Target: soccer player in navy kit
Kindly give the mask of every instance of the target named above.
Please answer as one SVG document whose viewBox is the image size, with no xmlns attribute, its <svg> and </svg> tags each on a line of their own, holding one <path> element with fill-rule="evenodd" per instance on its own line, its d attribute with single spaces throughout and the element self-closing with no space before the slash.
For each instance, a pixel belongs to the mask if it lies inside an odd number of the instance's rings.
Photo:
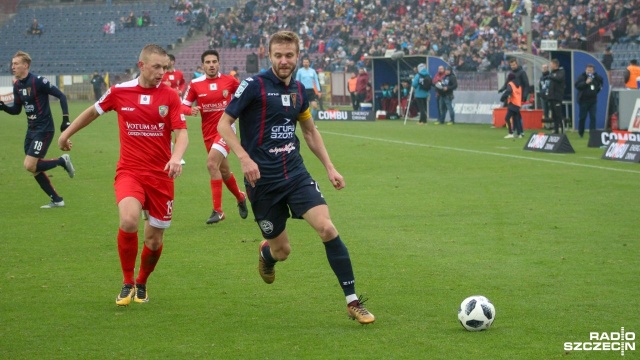
<svg viewBox="0 0 640 360">
<path fill-rule="evenodd" d="M 316 231 L 323 241 L 330 266 L 336 275 L 346 297 L 348 315 L 362 324 L 375 322 L 375 317 L 363 305 L 363 301 L 355 294 L 355 279 L 348 251 L 330 218 L 328 207 L 318 185 L 307 172 L 300 153 L 300 142 L 295 133 L 296 126 L 299 122 L 307 145 L 327 170 L 328 177 L 335 189 L 342 189 L 345 185 L 344 179 L 332 164 L 320 134 L 317 130 L 312 119 L 304 86 L 291 78 L 299 57 L 299 38 L 294 32 L 282 31 L 271 36 L 269 44 L 269 54 L 272 64 L 272 69 L 242 81 L 233 98 L 219 122 L 218 130 L 231 150 L 238 156 L 245 178 L 245 184 L 254 215 L 264 238 L 259 247 L 259 272 L 263 280 L 270 285 L 275 279 L 275 262 L 286 260 L 291 250 L 286 229 L 286 222 L 289 217 L 305 219 Z M 232 129 L 232 124 L 239 118 L 240 141 Z"/>
<path fill-rule="evenodd" d="M 27 52 L 18 51 L 12 59 L 12 72 L 16 79 L 13 88 L 14 103 L 10 107 L 0 101 L 0 109 L 11 115 L 19 115 L 24 105 L 28 123 L 28 127 L 24 143 L 25 156 L 24 165 L 25 169 L 31 172 L 42 189 L 50 197 L 50 203 L 40 207 L 43 208 L 56 208 L 65 206 L 63 198 L 56 192 L 45 172 L 58 166 L 63 167 L 70 177 L 74 177 L 75 171 L 69 155 L 65 154 L 56 159 L 44 159 L 52 140 L 54 133 L 54 123 L 49 104 L 49 95 L 59 98 L 63 116 L 64 117 L 59 130 L 64 131 L 69 125 L 68 107 L 66 97 L 59 89 L 49 82 L 47 78 L 30 73 L 31 58 Z"/>
</svg>

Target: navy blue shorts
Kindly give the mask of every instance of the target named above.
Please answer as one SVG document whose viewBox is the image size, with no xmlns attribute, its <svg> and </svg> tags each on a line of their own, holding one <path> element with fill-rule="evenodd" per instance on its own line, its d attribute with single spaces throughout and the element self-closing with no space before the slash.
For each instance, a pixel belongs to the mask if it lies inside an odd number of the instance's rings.
<svg viewBox="0 0 640 360">
<path fill-rule="evenodd" d="M 44 158 L 53 139 L 54 132 L 35 132 L 27 131 L 27 133 L 24 144 L 24 148 L 25 154 L 33 157 L 40 158 Z"/>
<path fill-rule="evenodd" d="M 305 93 L 306 91 L 307 98 L 309 102 L 316 101 L 317 101 L 318 97 L 314 89 L 313 88 L 311 89 L 306 89 Z"/>
<path fill-rule="evenodd" d="M 254 188 L 247 186 L 247 193 L 256 220 L 265 239 L 271 239 L 275 238 L 285 230 L 287 220 L 290 216 L 295 219 L 301 219 L 304 214 L 313 207 L 327 204 L 317 184 L 308 173 L 302 175 L 290 180 L 274 183 L 259 185 Z"/>
</svg>

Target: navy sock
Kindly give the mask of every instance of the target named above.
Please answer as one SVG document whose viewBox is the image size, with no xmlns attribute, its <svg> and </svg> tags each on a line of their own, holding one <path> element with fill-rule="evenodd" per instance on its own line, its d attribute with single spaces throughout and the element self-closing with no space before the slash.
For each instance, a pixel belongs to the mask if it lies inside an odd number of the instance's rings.
<svg viewBox="0 0 640 360">
<path fill-rule="evenodd" d="M 53 187 L 48 177 L 45 172 L 41 172 L 34 177 L 44 192 L 50 197 L 53 202 L 59 202 L 63 200 L 57 193 Z"/>
<path fill-rule="evenodd" d="M 345 295 L 346 296 L 355 294 L 355 279 L 349 254 L 347 248 L 338 235 L 336 238 L 324 243 L 328 260 L 331 267 L 337 277 Z"/>
<path fill-rule="evenodd" d="M 267 263 L 274 264 L 278 261 L 274 259 L 271 254 L 269 245 L 267 244 L 262 248 L 261 253 L 263 258 Z"/>
<path fill-rule="evenodd" d="M 44 160 L 42 159 L 38 160 L 36 167 L 36 171 L 39 172 L 43 172 L 54 168 L 60 165 L 63 166 L 65 161 L 61 158 L 57 158 L 59 159 L 54 159 Z"/>
</svg>

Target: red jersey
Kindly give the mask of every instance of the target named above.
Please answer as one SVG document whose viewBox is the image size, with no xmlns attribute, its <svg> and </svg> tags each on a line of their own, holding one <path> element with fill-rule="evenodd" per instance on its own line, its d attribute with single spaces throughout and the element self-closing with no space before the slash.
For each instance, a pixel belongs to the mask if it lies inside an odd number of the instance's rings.
<svg viewBox="0 0 640 360">
<path fill-rule="evenodd" d="M 94 106 L 100 115 L 114 109 L 118 114 L 120 146 L 120 158 L 117 165 L 117 170 L 130 170 L 138 174 L 166 175 L 164 169 L 171 156 L 171 145 L 172 129 L 187 129 L 185 118 L 181 111 L 181 104 L 178 95 L 166 85 L 161 84 L 153 88 L 144 88 L 138 85 L 138 78 L 111 87 Z"/>
<path fill-rule="evenodd" d="M 202 117 L 202 131 L 205 138 L 218 134 L 217 127 L 220 119 L 239 85 L 239 81 L 235 77 L 219 73 L 217 77 L 212 79 L 208 78 L 204 75 L 192 80 L 187 88 L 187 92 L 182 102 L 185 105 L 189 107 L 196 101 Z"/>
<path fill-rule="evenodd" d="M 180 94 L 183 94 L 185 86 L 186 86 L 186 82 L 184 78 L 183 72 L 179 70 L 175 70 L 171 72 L 167 71 L 163 76 L 162 82 L 164 83 L 168 81 L 170 83 L 170 87 Z"/>
</svg>

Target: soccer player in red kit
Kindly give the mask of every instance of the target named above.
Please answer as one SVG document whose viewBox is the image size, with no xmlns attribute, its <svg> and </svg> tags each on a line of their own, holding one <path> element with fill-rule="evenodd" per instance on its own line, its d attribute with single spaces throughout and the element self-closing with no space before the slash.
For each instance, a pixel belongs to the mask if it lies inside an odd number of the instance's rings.
<svg viewBox="0 0 640 360">
<path fill-rule="evenodd" d="M 219 120 L 239 85 L 239 81 L 233 76 L 220 73 L 219 53 L 215 50 L 207 50 L 201 56 L 202 66 L 206 74 L 194 79 L 190 83 L 183 101 L 183 114 L 196 116 L 199 112 L 202 118 L 202 130 L 206 151 L 208 152 L 207 165 L 210 176 L 210 182 L 213 204 L 213 211 L 206 224 L 218 223 L 226 217 L 222 209 L 222 186 L 223 182 L 236 198 L 240 216 L 244 219 L 248 217 L 248 210 L 246 204 L 246 195 L 240 191 L 235 178 L 230 169 L 227 157 L 229 153 L 229 148 L 226 143 L 218 133 L 217 128 Z M 191 107 L 196 101 L 198 106 Z"/>
<path fill-rule="evenodd" d="M 186 86 L 186 82 L 182 71 L 175 69 L 175 56 L 172 54 L 168 54 L 169 60 L 169 66 L 162 79 L 162 82 L 174 89 L 181 98 L 184 92 Z"/>
<path fill-rule="evenodd" d="M 117 237 L 118 249 L 124 280 L 124 284 L 116 299 L 116 305 L 127 306 L 132 301 L 143 303 L 149 300 L 146 286 L 149 275 L 153 272 L 162 252 L 164 230 L 171 225 L 174 197 L 174 181 L 182 172 L 180 161 L 188 145 L 188 138 L 185 118 L 181 111 L 181 102 L 176 92 L 162 83 L 162 78 L 168 67 L 169 59 L 165 50 L 157 45 L 151 44 L 144 47 L 140 54 L 138 64 L 140 75 L 137 79 L 118 84 L 110 88 L 99 101 L 82 112 L 60 136 L 57 142 L 60 148 L 69 151 L 72 145 L 70 137 L 106 112 L 113 110 L 118 113 L 118 120 L 120 144 L 120 158 L 117 164 L 114 187 L 119 214 L 119 228 Z M 134 272 L 138 249 L 138 227 L 141 211 L 145 211 L 144 243 L 138 275 L 134 282 Z M 170 145 L 172 130 L 175 134 L 175 146 L 172 154 Z"/>
</svg>

